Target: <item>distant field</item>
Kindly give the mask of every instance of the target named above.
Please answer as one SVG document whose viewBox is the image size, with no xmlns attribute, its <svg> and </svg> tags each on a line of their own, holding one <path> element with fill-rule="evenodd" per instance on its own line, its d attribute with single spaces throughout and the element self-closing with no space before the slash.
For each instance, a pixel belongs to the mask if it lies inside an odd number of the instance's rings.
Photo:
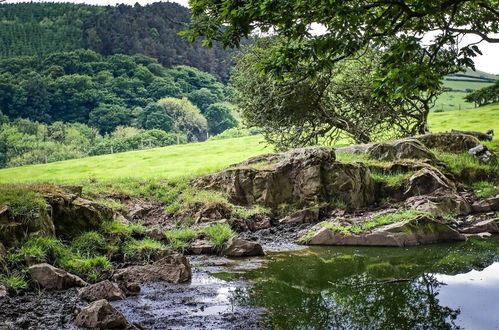
<svg viewBox="0 0 499 330">
<path fill-rule="evenodd" d="M 252 136 L 240 138 L 203 142 L 152 149 L 77 159 L 47 164 L 34 165 L 0 170 L 0 182 L 4 183 L 15 182 L 47 182 L 74 183 L 92 179 L 101 181 L 122 178 L 144 179 L 149 178 L 170 178 L 208 173 L 253 156 L 274 151 L 270 147 L 266 147 L 261 136 Z M 499 133 L 499 104 L 494 104 L 477 109 L 436 113 L 430 113 L 430 129 L 434 132 L 448 131 L 452 129 L 485 131 L 489 129 L 494 129 Z"/>
<path fill-rule="evenodd" d="M 474 104 L 466 102 L 463 98 L 469 93 L 465 92 L 468 89 L 476 90 L 491 85 L 492 83 L 483 82 L 469 81 L 469 79 L 477 79 L 469 75 L 469 77 L 452 77 L 452 79 L 463 79 L 459 81 L 449 80 L 444 80 L 444 86 L 453 90 L 441 94 L 437 100 L 433 109 L 434 110 L 444 111 L 470 109 L 474 108 Z"/>
</svg>

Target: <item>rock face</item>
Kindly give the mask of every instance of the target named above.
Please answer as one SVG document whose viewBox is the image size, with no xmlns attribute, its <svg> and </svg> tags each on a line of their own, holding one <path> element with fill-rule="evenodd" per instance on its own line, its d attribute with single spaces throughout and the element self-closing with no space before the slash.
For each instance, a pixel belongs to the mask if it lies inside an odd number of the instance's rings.
<svg viewBox="0 0 499 330">
<path fill-rule="evenodd" d="M 160 260 L 150 265 L 138 266 L 134 266 L 122 269 L 116 270 L 113 276 L 113 280 L 119 283 L 127 282 L 128 283 L 144 283 L 161 281 L 165 281 L 175 283 L 182 283 L 190 280 L 192 276 L 191 267 L 189 262 L 186 257 L 180 254 L 171 254 L 171 255 Z"/>
<path fill-rule="evenodd" d="M 264 252 L 260 244 L 238 238 L 231 238 L 227 243 L 227 247 L 223 251 L 223 255 L 228 256 L 234 257 L 251 256 L 255 256 L 264 255 Z"/>
<path fill-rule="evenodd" d="M 403 159 L 435 160 L 436 158 L 434 154 L 422 143 L 415 139 L 407 139 L 403 140 L 399 140 L 390 142 L 374 144 L 367 152 L 370 158 L 385 161 L 391 161 Z"/>
<path fill-rule="evenodd" d="M 43 288 L 47 290 L 63 290 L 67 289 L 71 287 L 82 287 L 87 285 L 87 283 L 77 276 L 69 273 L 63 270 L 57 268 L 45 263 L 39 264 L 29 267 L 29 272 L 33 281 L 39 285 Z"/>
<path fill-rule="evenodd" d="M 441 242 L 466 240 L 464 236 L 448 226 L 437 222 L 431 218 L 423 215 L 415 218 L 392 224 L 376 228 L 370 232 L 359 234 L 345 234 L 326 227 L 321 229 L 307 241 L 307 245 L 348 245 L 371 246 L 396 246 L 400 247 Z"/>
<path fill-rule="evenodd" d="M 106 280 L 80 289 L 78 293 L 80 297 L 88 301 L 95 301 L 103 299 L 110 301 L 125 299 L 125 294 L 119 287 L 108 280 Z"/>
<path fill-rule="evenodd" d="M 461 153 L 468 152 L 468 150 L 480 144 L 480 142 L 477 138 L 470 135 L 465 134 L 453 133 L 439 133 L 437 134 L 429 134 L 420 136 L 415 138 L 424 144 L 427 148 L 432 149 L 436 149 L 444 152 L 457 153 Z"/>
<path fill-rule="evenodd" d="M 0 206 L 0 241 L 7 248 L 15 246 L 27 238 L 34 236 L 55 236 L 55 229 L 49 213 L 49 209 L 41 210 L 36 214 L 31 215 L 29 221 L 23 221 L 23 219 L 16 218 L 10 211 L 8 206 Z"/>
<path fill-rule="evenodd" d="M 440 216 L 441 217 L 451 214 L 458 215 L 465 215 L 471 213 L 471 207 L 465 198 L 464 198 L 458 194 L 451 192 L 438 192 L 432 195 L 415 196 L 406 200 L 406 203 L 409 208 L 429 213 L 436 217 Z"/>
<path fill-rule="evenodd" d="M 240 165 L 224 171 L 198 179 L 193 183 L 198 187 L 225 191 L 235 203 L 246 205 L 258 203 L 266 206 L 273 207 L 283 203 L 291 204 L 301 207 L 325 202 L 342 201 L 352 208 L 362 207 L 368 205 L 374 201 L 374 182 L 366 165 L 359 163 L 345 163 L 335 162 L 335 155 L 333 149 L 321 147 L 323 148 L 301 148 L 281 155 L 279 162 L 259 168 L 252 162 L 252 166 Z"/>
<path fill-rule="evenodd" d="M 474 224 L 470 227 L 463 229 L 461 232 L 468 234 L 475 234 L 484 232 L 493 233 L 499 233 L 499 218 L 493 218 L 495 219 L 490 219 L 478 222 L 479 223 Z"/>
<path fill-rule="evenodd" d="M 52 217 L 57 236 L 66 237 L 73 237 L 83 232 L 100 229 L 103 222 L 107 220 L 111 220 L 113 216 L 113 210 L 101 204 L 72 195 L 59 195 L 57 196 L 51 196 L 47 197 L 49 202 L 52 207 Z"/>
<path fill-rule="evenodd" d="M 430 194 L 438 190 L 455 192 L 456 189 L 454 184 L 438 170 L 434 169 L 423 168 L 408 178 L 405 183 L 405 188 L 404 195 L 407 197 L 421 195 Z"/>
<path fill-rule="evenodd" d="M 114 328 L 125 328 L 128 324 L 128 323 L 124 315 L 117 310 L 106 300 L 102 299 L 94 302 L 82 309 L 76 317 L 75 324 L 80 327 L 89 328 L 107 329 Z"/>
<path fill-rule="evenodd" d="M 491 197 L 476 201 L 472 204 L 472 208 L 473 212 L 484 212 L 495 211 L 499 211 L 499 196 L 494 196 L 496 197 Z"/>
</svg>

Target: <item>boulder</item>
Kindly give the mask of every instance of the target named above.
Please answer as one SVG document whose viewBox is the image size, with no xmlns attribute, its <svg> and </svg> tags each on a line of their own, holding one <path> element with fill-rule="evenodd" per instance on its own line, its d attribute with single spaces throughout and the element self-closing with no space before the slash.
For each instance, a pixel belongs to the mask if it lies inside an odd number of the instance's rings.
<svg viewBox="0 0 499 330">
<path fill-rule="evenodd" d="M 231 239 L 227 242 L 226 247 L 223 251 L 222 254 L 226 256 L 234 257 L 253 256 L 260 256 L 265 254 L 260 244 L 235 237 Z"/>
<path fill-rule="evenodd" d="M 496 155 L 492 152 L 485 146 L 481 144 L 477 146 L 472 148 L 470 148 L 467 153 L 478 158 L 483 162 L 485 163 L 489 163 L 490 162 L 496 158 Z"/>
<path fill-rule="evenodd" d="M 49 213 L 50 209 L 47 205 L 47 209 L 40 209 L 35 213 L 31 214 L 28 219 L 22 219 L 14 214 L 12 214 L 8 206 L 4 206 L 0 205 L 0 241 L 4 246 L 8 248 L 19 245 L 23 241 L 29 237 L 36 236 L 44 236 L 51 237 L 55 235 L 55 228 Z"/>
<path fill-rule="evenodd" d="M 484 220 L 476 223 L 469 227 L 462 229 L 461 232 L 467 234 L 475 234 L 484 232 L 493 233 L 499 233 L 499 218 L 494 218 L 492 219 Z"/>
<path fill-rule="evenodd" d="M 491 197 L 475 201 L 471 206 L 474 213 L 475 212 L 484 212 L 495 211 L 499 211 L 499 196 L 494 196 L 496 197 Z"/>
<path fill-rule="evenodd" d="M 316 222 L 319 218 L 319 208 L 309 208 L 307 209 L 301 210 L 294 213 L 284 218 L 279 220 L 279 223 L 284 224 L 295 224 L 308 223 L 312 223 Z"/>
<path fill-rule="evenodd" d="M 429 194 L 436 192 L 438 190 L 442 191 L 455 192 L 456 188 L 453 182 L 452 182 L 444 175 L 440 171 L 433 169 L 423 168 L 411 176 L 407 179 L 404 185 L 404 194 L 406 197 Z"/>
<path fill-rule="evenodd" d="M 209 203 L 203 204 L 199 210 L 194 217 L 198 223 L 207 222 L 211 222 L 224 219 L 229 219 L 231 212 L 227 205 L 219 202 Z"/>
<path fill-rule="evenodd" d="M 128 324 L 128 323 L 124 315 L 113 307 L 107 300 L 101 299 L 90 304 L 81 310 L 76 317 L 75 324 L 80 327 L 89 328 L 107 329 L 116 328 L 125 328 Z"/>
<path fill-rule="evenodd" d="M 456 193 L 450 192 L 438 192 L 432 195 L 415 196 L 406 200 L 406 204 L 409 208 L 429 213 L 436 217 L 443 217 L 450 214 L 455 215 L 465 215 L 471 213 L 471 207 L 465 198 Z"/>
<path fill-rule="evenodd" d="M 454 153 L 463 153 L 468 152 L 468 150 L 480 144 L 480 142 L 477 138 L 470 135 L 465 134 L 453 133 L 438 133 L 436 134 L 428 134 L 416 137 L 415 138 L 424 144 L 427 148 L 432 149 L 436 149 L 443 152 Z"/>
<path fill-rule="evenodd" d="M 0 281 L 0 299 L 7 298 L 9 296 L 7 287 L 2 283 Z"/>
<path fill-rule="evenodd" d="M 477 138 L 478 140 L 483 141 L 492 141 L 493 135 L 492 136 L 493 132 L 492 130 L 492 134 L 488 134 L 490 131 L 486 133 L 479 132 L 473 131 L 461 131 L 452 129 L 451 132 L 453 134 L 464 134 L 473 136 Z"/>
<path fill-rule="evenodd" d="M 73 287 L 82 287 L 88 285 L 84 280 L 77 276 L 69 273 L 61 269 L 57 268 L 45 263 L 30 266 L 28 270 L 31 277 L 34 282 L 44 289 L 49 290 L 64 290 Z"/>
<path fill-rule="evenodd" d="M 120 300 L 125 299 L 125 294 L 119 287 L 108 280 L 103 281 L 83 288 L 78 291 L 79 296 L 84 299 L 88 301 L 94 301 L 104 299 L 110 301 Z"/>
<path fill-rule="evenodd" d="M 164 281 L 175 283 L 180 283 L 189 281 L 192 276 L 191 267 L 189 262 L 186 257 L 181 254 L 173 253 L 168 256 L 150 265 L 136 266 L 116 270 L 113 276 L 113 281 L 120 283 L 124 282 L 141 283 Z"/>
<path fill-rule="evenodd" d="M 91 231 L 100 229 L 104 221 L 113 220 L 113 212 L 111 208 L 95 202 L 79 197 L 73 199 L 73 195 L 59 195 L 57 196 L 51 196 L 47 199 L 52 207 L 52 217 L 56 233 L 58 237 L 71 238 L 83 232 Z"/>
<path fill-rule="evenodd" d="M 446 225 L 438 222 L 424 214 L 415 218 L 375 228 L 369 232 L 358 234 L 348 234 L 325 227 L 322 228 L 311 236 L 302 237 L 301 241 L 309 245 L 347 245 L 370 246 L 396 246 L 400 247 L 451 241 L 460 241 L 465 240 L 465 236 Z"/>
<path fill-rule="evenodd" d="M 406 139 L 376 144 L 367 150 L 369 158 L 376 159 L 382 161 L 391 161 L 403 159 L 435 160 L 437 159 L 434 154 L 419 141 L 415 139 Z"/>
<path fill-rule="evenodd" d="M 189 251 L 191 254 L 196 255 L 202 255 L 200 254 L 206 255 L 215 254 L 216 250 L 213 244 L 207 240 L 203 239 L 196 239 L 191 245 Z"/>
</svg>

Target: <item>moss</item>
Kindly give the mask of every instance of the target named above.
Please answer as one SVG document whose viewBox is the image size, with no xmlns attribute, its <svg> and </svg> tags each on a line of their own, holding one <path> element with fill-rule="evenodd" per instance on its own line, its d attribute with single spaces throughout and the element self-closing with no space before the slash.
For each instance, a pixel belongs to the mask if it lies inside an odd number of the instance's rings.
<svg viewBox="0 0 499 330">
<path fill-rule="evenodd" d="M 11 215 L 24 223 L 28 223 L 34 217 L 41 212 L 48 210 L 48 204 L 39 192 L 34 191 L 27 186 L 17 185 L 8 185 L 0 184 L 0 208 L 7 206 Z"/>
<path fill-rule="evenodd" d="M 236 235 L 232 230 L 229 225 L 225 224 L 213 224 L 204 229 L 203 228 L 203 232 L 208 238 L 213 245 L 218 248 L 222 248 L 226 242 L 230 239 Z"/>
</svg>

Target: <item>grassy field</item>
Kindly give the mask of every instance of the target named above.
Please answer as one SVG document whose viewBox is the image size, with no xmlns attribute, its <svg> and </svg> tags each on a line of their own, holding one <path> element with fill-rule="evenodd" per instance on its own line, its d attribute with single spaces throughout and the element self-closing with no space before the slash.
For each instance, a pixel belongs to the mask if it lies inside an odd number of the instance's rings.
<svg viewBox="0 0 499 330">
<path fill-rule="evenodd" d="M 42 182 L 75 183 L 87 180 L 108 180 L 128 178 L 133 179 L 168 178 L 197 175 L 212 172 L 255 155 L 272 152 L 272 147 L 266 147 L 261 136 L 252 136 L 240 138 L 212 141 L 122 153 L 85 158 L 47 164 L 25 166 L 0 170 L 0 183 L 25 182 Z M 436 113 L 430 113 L 430 129 L 434 132 L 450 131 L 452 129 L 485 131 L 489 129 L 494 129 L 499 133 L 499 104 L 494 104 L 477 109 Z"/>
</svg>

